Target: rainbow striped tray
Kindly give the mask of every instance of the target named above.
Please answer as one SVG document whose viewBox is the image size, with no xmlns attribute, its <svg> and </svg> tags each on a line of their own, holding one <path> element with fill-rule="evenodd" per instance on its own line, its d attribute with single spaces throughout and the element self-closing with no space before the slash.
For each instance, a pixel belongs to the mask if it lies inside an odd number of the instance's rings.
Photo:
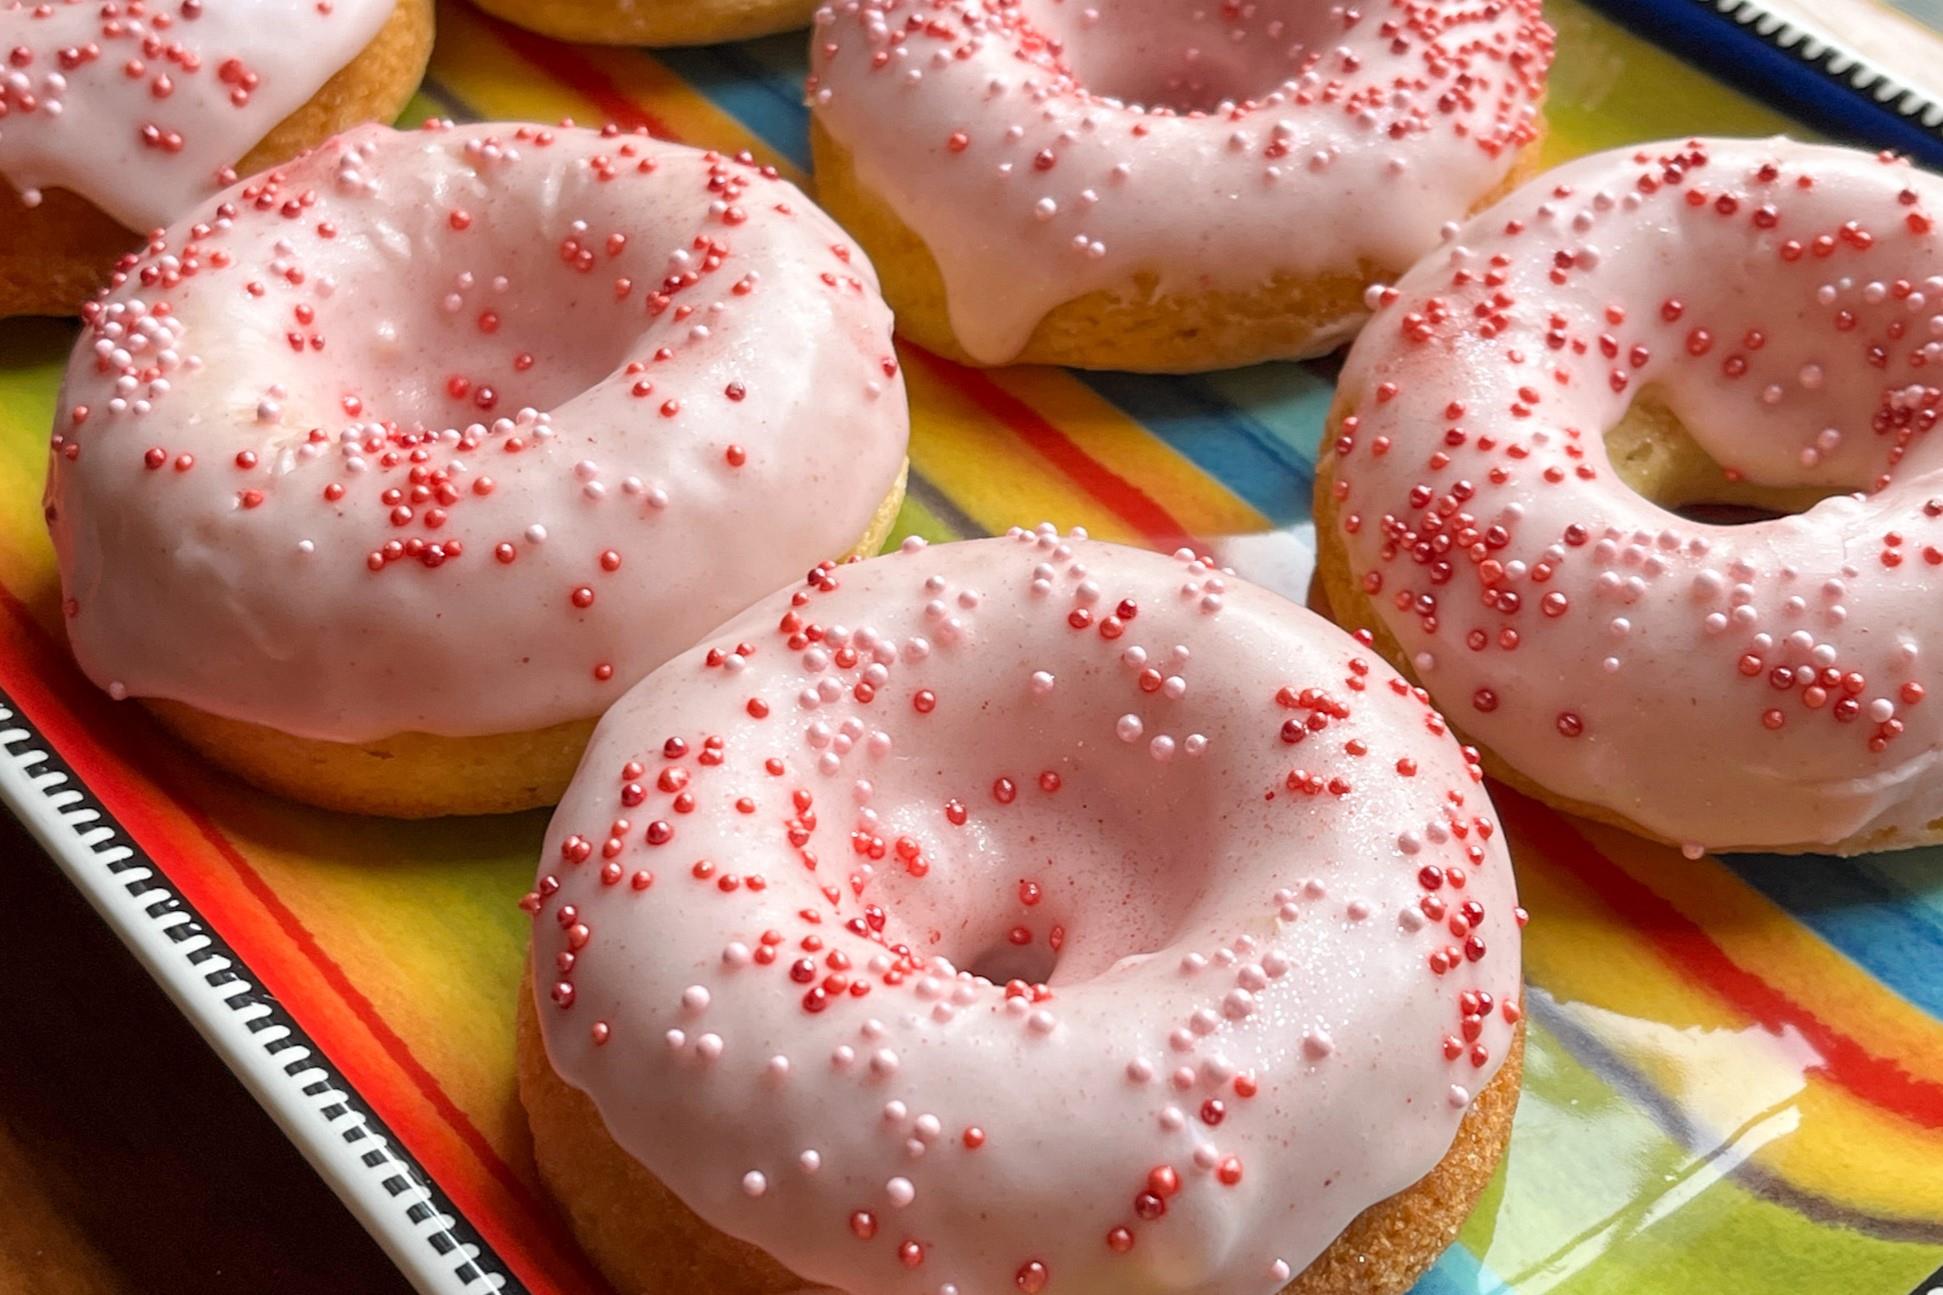
<svg viewBox="0 0 1943 1295">
<path fill-rule="evenodd" d="M 1483 1205 L 1419 1289 L 1432 1295 L 1562 1292 L 1935 1295 L 1943 1277 L 1943 849 L 1861 861 L 1682 857 L 1499 791 L 1527 906 L 1530 1048 L 1512 1148 Z M 541 1197 L 514 1092 L 512 1011 L 526 934 L 519 910 L 545 815 L 403 824 L 310 812 L 245 789 L 186 757 L 134 707 L 113 704 L 78 675 L 63 647 L 54 567 L 38 509 L 47 430 L 71 326 L 22 320 L 0 327 L 0 793 L 422 1291 L 598 1293 L 604 1289 Z M 1281 364 L 1185 380 L 1025 369 L 978 373 L 908 351 L 913 475 L 900 529 L 943 540 L 1048 519 L 1135 544 L 1196 537 L 1299 596 L 1313 455 L 1330 388 L 1324 367 Z M 1870 12 L 1867 0 L 1547 0 L 1560 36 L 1546 147 L 1553 160 L 1625 142 L 1696 133 L 1841 135 L 1943 163 L 1943 110 L 1891 56 L 1874 62 L 1826 29 L 1834 13 Z M 799 177 L 805 160 L 800 36 L 671 54 L 573 48 L 518 33 L 453 2 L 440 9 L 438 47 L 416 116 L 612 120 L 689 141 L 753 151 Z"/>
</svg>

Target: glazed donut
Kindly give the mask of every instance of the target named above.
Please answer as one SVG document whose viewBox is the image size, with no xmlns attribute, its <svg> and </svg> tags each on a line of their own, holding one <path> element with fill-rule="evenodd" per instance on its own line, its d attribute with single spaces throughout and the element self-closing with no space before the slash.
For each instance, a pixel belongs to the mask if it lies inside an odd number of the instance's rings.
<svg viewBox="0 0 1943 1295">
<path fill-rule="evenodd" d="M 878 548 L 900 501 L 908 417 L 886 311 L 869 267 L 827 217 L 766 166 L 610 130 L 486 125 L 401 132 L 368 125 L 230 190 L 164 234 L 88 309 L 58 410 L 46 500 L 76 660 L 111 695 L 143 698 L 189 740 L 256 783 L 318 805 L 409 816 L 549 805 L 565 785 L 596 715 L 631 684 L 730 613 L 822 558 Z"/>
<path fill-rule="evenodd" d="M 1420 695 L 1359 644 L 1303 609 L 1196 560 L 1104 545 L 1044 528 L 815 570 L 659 670 L 609 711 L 548 831 L 536 888 L 522 1083 L 543 1176 L 593 1257 L 622 1291 L 781 1292 L 819 1281 L 859 1295 L 1057 1291 L 1400 1292 L 1448 1243 L 1501 1155 L 1515 1096 L 1521 910 L 1479 773 Z"/>
<path fill-rule="evenodd" d="M 818 0 L 474 0 L 480 8 L 511 24 L 560 40 L 610 45 L 687 46 L 741 40 L 806 26 Z"/>
<path fill-rule="evenodd" d="M 1440 228 L 1501 190 L 1530 153 L 1553 42 L 1536 0 L 1376 0 L 1353 10 L 1309 0 L 1188 5 L 1166 0 L 845 0 L 818 12 L 811 53 L 812 138 L 819 198 L 873 256 L 903 334 L 937 352 L 980 364 L 1043 363 L 1150 371 L 1189 371 L 1328 352 L 1362 324 L 1364 287 L 1375 277 L 1394 275 L 1436 244 Z"/>
<path fill-rule="evenodd" d="M 1316 496 L 1326 586 L 1344 624 L 1368 624 L 1513 782 L 1563 807 L 1689 848 L 1851 853 L 1934 841 L 1943 825 L 1943 712 L 1923 699 L 1939 686 L 1935 609 L 1943 589 L 1943 443 L 1931 435 L 1943 398 L 1933 378 L 1943 347 L 1943 251 L 1932 225 L 1943 213 L 1943 182 L 1891 158 L 1779 140 L 1664 143 L 1590 157 L 1556 171 L 1480 216 L 1390 290 L 1347 360 Z M 1760 507 L 1766 520 L 1728 525 L 1721 504 Z"/>
<path fill-rule="evenodd" d="M 141 241 L 134 232 L 158 229 L 242 175 L 285 160 L 339 130 L 373 118 L 389 121 L 403 109 L 420 82 L 433 42 L 432 0 L 107 0 L 60 0 L 34 4 L 13 0 L 0 5 L 0 46 L 8 61 L 0 89 L 0 174 L 19 197 L 0 194 L 0 315 L 71 314 L 105 281 L 117 258 Z"/>
</svg>

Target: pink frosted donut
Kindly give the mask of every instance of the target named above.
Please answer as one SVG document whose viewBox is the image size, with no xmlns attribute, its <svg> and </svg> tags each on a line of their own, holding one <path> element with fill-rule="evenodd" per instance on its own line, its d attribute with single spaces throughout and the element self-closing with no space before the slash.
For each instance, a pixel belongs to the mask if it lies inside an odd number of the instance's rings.
<svg viewBox="0 0 1943 1295">
<path fill-rule="evenodd" d="M 70 314 L 103 283 L 117 258 L 139 242 L 135 233 L 161 227 L 245 174 L 282 161 L 349 125 L 396 116 L 418 86 L 432 43 L 432 0 L 0 0 L 0 276 L 0 315 L 52 311 Z"/>
<path fill-rule="evenodd" d="M 298 737 L 346 745 L 408 732 L 471 739 L 590 720 L 633 682 L 764 590 L 882 530 L 901 479 L 908 419 L 888 318 L 868 266 L 832 222 L 769 168 L 636 135 L 509 124 L 402 132 L 366 126 L 226 193 L 162 236 L 87 313 L 58 412 L 47 498 L 76 658 L 113 695 L 162 699 Z"/>
<path fill-rule="evenodd" d="M 1513 1044 L 1522 912 L 1479 773 L 1420 695 L 1363 647 L 1305 610 L 1180 552 L 1169 558 L 1041 529 L 817 569 L 672 661 L 610 709 L 549 829 L 531 910 L 536 1003 L 552 1068 L 595 1105 L 613 1142 L 715 1230 L 751 1243 L 799 1277 L 862 1295 L 949 1291 L 1279 1291 L 1360 1213 L 1430 1172 Z M 646 1216 L 650 1200 L 585 1200 L 592 1168 L 540 1139 L 539 1158 L 575 1219 Z M 695 1268 L 692 1289 L 772 1289 Z"/>
<path fill-rule="evenodd" d="M 394 9 L 394 0 L 280 0 L 270 3 L 219 0 L 23 3 L 0 6 L 0 47 L 10 55 L 0 100 L 0 173 L 30 206 L 38 203 L 43 189 L 63 188 L 84 196 L 130 229 L 149 230 L 164 225 L 236 178 L 223 172 L 364 48 Z"/>
<path fill-rule="evenodd" d="M 1943 328 L 1943 182 L 1892 158 L 1776 140 L 1661 143 L 1584 159 L 1551 173 L 1479 217 L 1396 285 L 1352 351 L 1339 389 L 1336 440 L 1318 494 L 1337 610 L 1350 623 L 1378 623 L 1459 726 L 1547 797 L 1692 848 L 1872 850 L 1933 839 L 1943 813 L 1942 743 L 1936 606 L 1943 595 L 1943 442 L 1936 438 Z M 1688 518 L 1669 509 L 1727 500 L 1791 514 L 1740 526 Z"/>
<path fill-rule="evenodd" d="M 1436 244 L 1439 230 L 1498 189 L 1535 133 L 1552 38 L 1535 0 L 1377 0 L 1352 8 L 1310 0 L 1184 4 L 1174 0 L 841 0 L 818 13 L 810 60 L 820 194 L 876 258 L 903 331 L 941 315 L 925 340 L 989 364 L 1025 358 L 1135 368 L 1187 368 L 1328 351 L 1362 323 L 1361 290 L 1373 273 L 1397 273 Z"/>
</svg>

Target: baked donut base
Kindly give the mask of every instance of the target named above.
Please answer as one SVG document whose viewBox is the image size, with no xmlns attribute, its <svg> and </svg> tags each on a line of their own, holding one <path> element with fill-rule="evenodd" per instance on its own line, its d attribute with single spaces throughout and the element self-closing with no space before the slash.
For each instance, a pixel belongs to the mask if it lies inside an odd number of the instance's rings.
<svg viewBox="0 0 1943 1295">
<path fill-rule="evenodd" d="M 326 809 L 407 819 L 512 812 L 555 804 L 570 781 L 598 717 L 576 719 L 535 730 L 460 738 L 409 731 L 362 744 L 296 737 L 264 725 L 222 717 L 178 701 L 152 698 L 143 703 L 178 737 L 214 763 L 266 791 Z M 893 529 L 904 495 L 908 463 L 851 554 L 860 557 L 875 555 Z"/>
<path fill-rule="evenodd" d="M 1361 313 L 1367 286 L 1399 275 L 1404 267 L 1385 267 L 1363 261 L 1339 271 L 1307 277 L 1278 273 L 1252 292 L 1222 290 L 1182 296 L 1161 294 L 1157 275 L 1142 270 L 1124 287 L 1092 292 L 1058 305 L 1040 320 L 1022 349 L 1006 364 L 1045 364 L 1154 373 L 1194 372 L 1322 354 L 1342 343 L 1338 322 Z M 885 297 L 893 308 L 898 333 L 935 353 L 965 364 L 983 364 L 964 352 L 950 323 L 944 281 L 928 246 L 856 172 L 850 152 L 813 115 L 810 126 L 816 199 L 860 243 L 877 271 Z M 1525 146 L 1505 180 L 1472 209 L 1487 206 L 1537 172 L 1540 140 Z"/>
<path fill-rule="evenodd" d="M 1623 421 L 1605 437 L 1614 470 L 1629 489 L 1669 510 L 1697 502 L 1732 504 L 1786 513 L 1801 512 L 1825 495 L 1820 491 L 1768 488 L 1744 482 L 1729 482 L 1717 464 L 1693 439 L 1672 412 L 1648 390 L 1635 399 Z M 1333 489 L 1336 457 L 1332 449 L 1343 417 L 1353 411 L 1339 400 L 1325 424 L 1313 503 L 1318 548 L 1317 573 L 1334 620 L 1347 629 L 1368 629 L 1378 650 L 1405 677 L 1421 684 L 1402 646 L 1377 614 L 1350 567 Z M 1565 813 L 1624 830 L 1642 838 L 1674 846 L 1685 844 L 1647 829 L 1615 808 L 1558 795 L 1470 736 L 1454 713 L 1439 707 L 1454 733 L 1480 751 L 1486 773 L 1515 791 Z M 1943 819 L 1914 834 L 1883 830 L 1855 835 L 1835 842 L 1708 846 L 1715 853 L 1815 854 L 1850 856 L 1943 843 Z"/>
<path fill-rule="evenodd" d="M 0 318 L 22 315 L 71 315 L 106 282 L 120 255 L 140 245 L 144 231 L 132 232 L 81 195 L 59 188 L 45 190 L 40 205 L 29 208 L 0 182 Z M 389 17 L 360 53 L 263 138 L 236 164 L 237 175 L 246 176 L 288 159 L 343 129 L 374 119 L 390 122 L 400 114 L 420 84 L 434 40 L 433 0 L 397 0 Z"/>
<path fill-rule="evenodd" d="M 510 24 L 560 40 L 611 45 L 682 46 L 708 44 L 750 38 L 807 26 L 820 0 L 638 0 L 628 5 L 612 0 L 475 0 L 479 8 Z"/>
<path fill-rule="evenodd" d="M 756 1246 L 727 1235 L 704 1222 L 653 1174 L 613 1142 L 592 1099 L 557 1075 L 546 1054 L 529 975 L 522 981 L 518 1011 L 518 1078 L 541 1178 L 591 1260 L 621 1295 L 653 1295 L 673 1291 L 706 1291 L 716 1295 L 782 1295 L 803 1290 L 804 1281 Z M 1521 1021 L 1496 1076 L 1478 1093 L 1444 1157 L 1418 1183 L 1362 1211 L 1326 1250 L 1284 1287 L 1281 1295 L 1402 1295 L 1455 1239 L 1506 1153 L 1522 1074 L 1524 1026 Z"/>
</svg>

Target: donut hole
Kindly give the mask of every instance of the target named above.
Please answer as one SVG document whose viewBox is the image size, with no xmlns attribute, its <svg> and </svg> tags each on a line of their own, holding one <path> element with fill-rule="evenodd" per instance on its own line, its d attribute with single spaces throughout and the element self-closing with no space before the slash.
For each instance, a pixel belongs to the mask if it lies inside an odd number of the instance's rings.
<svg viewBox="0 0 1943 1295">
<path fill-rule="evenodd" d="M 1753 505 L 1699 501 L 1680 505 L 1668 510 L 1685 519 L 1713 526 L 1734 526 L 1755 524 L 1793 515 L 1789 512 Z"/>
<path fill-rule="evenodd" d="M 1317 57 L 1343 44 L 1340 19 L 1331 27 L 1328 5 L 1262 2 L 1225 13 L 1223 6 L 1182 5 L 1176 0 L 1122 0 L 1111 23 L 1085 17 L 1094 7 L 1077 0 L 1029 0 L 1024 9 L 1036 30 L 1058 43 L 1065 67 L 1090 94 L 1135 110 L 1180 113 L 1212 112 L 1224 105 L 1255 102 L 1284 87 Z"/>
<path fill-rule="evenodd" d="M 645 321 L 639 300 L 615 301 L 612 279 L 530 271 L 508 274 L 505 289 L 478 286 L 446 294 L 425 306 L 379 314 L 369 325 L 331 338 L 333 349 L 342 348 L 336 372 L 356 376 L 357 388 L 333 397 L 334 402 L 356 399 L 364 416 L 391 420 L 403 427 L 441 429 L 512 416 L 522 409 L 553 410 L 608 378 L 631 357 L 641 353 Z"/>
<path fill-rule="evenodd" d="M 1027 714 L 995 707 L 965 714 L 962 727 L 941 722 L 932 734 L 943 749 L 973 749 L 994 726 L 1014 734 L 1022 749 L 1037 747 L 1044 755 L 1022 766 L 1064 770 L 1066 783 L 1055 793 L 1019 778 L 1016 800 L 970 830 L 938 836 L 917 806 L 930 806 L 964 791 L 950 774 L 941 782 L 879 778 L 875 794 L 887 805 L 878 829 L 922 840 L 927 868 L 921 878 L 896 865 L 877 869 L 866 894 L 885 914 L 884 936 L 999 985 L 1014 981 L 1064 987 L 1137 966 L 1204 927 L 1209 904 L 1219 902 L 1222 888 L 1213 881 L 1244 851 L 1223 829 L 1204 825 L 1208 805 L 1222 797 L 1210 766 L 1177 765 L 1172 785 L 1161 795 L 1138 779 L 1142 766 L 1094 762 L 1071 749 L 1071 734 L 1100 722 L 1074 686 L 1071 707 L 1036 700 Z M 1098 825 L 1093 833 L 1075 835 L 1077 823 Z"/>
<path fill-rule="evenodd" d="M 1016 945 L 1006 940 L 991 945 L 965 963 L 958 964 L 976 975 L 1001 986 L 1015 980 L 1033 984 L 1046 984 L 1052 982 L 1059 959 L 1058 954 L 1047 942 L 1037 941 L 1023 945 Z"/>
<path fill-rule="evenodd" d="M 1648 390 L 1635 400 L 1620 421 L 1605 432 L 1605 447 L 1612 467 L 1624 484 L 1644 499 L 1687 520 L 1720 527 L 1755 524 L 1804 513 L 1824 499 L 1853 492 L 1859 486 L 1844 482 L 1812 486 L 1777 486 L 1749 480 L 1718 462 L 1694 437 L 1658 392 Z"/>
<path fill-rule="evenodd" d="M 330 365 L 299 365 L 288 405 L 308 404 L 414 430 L 441 430 L 516 416 L 521 409 L 552 412 L 614 376 L 633 360 L 648 363 L 662 337 L 675 344 L 711 317 L 693 315 L 728 293 L 732 282 L 747 271 L 732 260 L 709 266 L 697 252 L 694 217 L 646 203 L 623 224 L 590 228 L 567 221 L 561 213 L 582 210 L 600 184 L 592 171 L 576 168 L 563 173 L 557 188 L 460 185 L 445 199 L 396 216 L 396 223 L 364 234 L 373 245 L 355 280 L 347 276 L 317 311 L 317 330 L 328 335 Z M 645 405 L 660 406 L 658 372 L 638 376 Z M 679 303 L 657 294 L 669 281 L 684 277 Z"/>
</svg>

